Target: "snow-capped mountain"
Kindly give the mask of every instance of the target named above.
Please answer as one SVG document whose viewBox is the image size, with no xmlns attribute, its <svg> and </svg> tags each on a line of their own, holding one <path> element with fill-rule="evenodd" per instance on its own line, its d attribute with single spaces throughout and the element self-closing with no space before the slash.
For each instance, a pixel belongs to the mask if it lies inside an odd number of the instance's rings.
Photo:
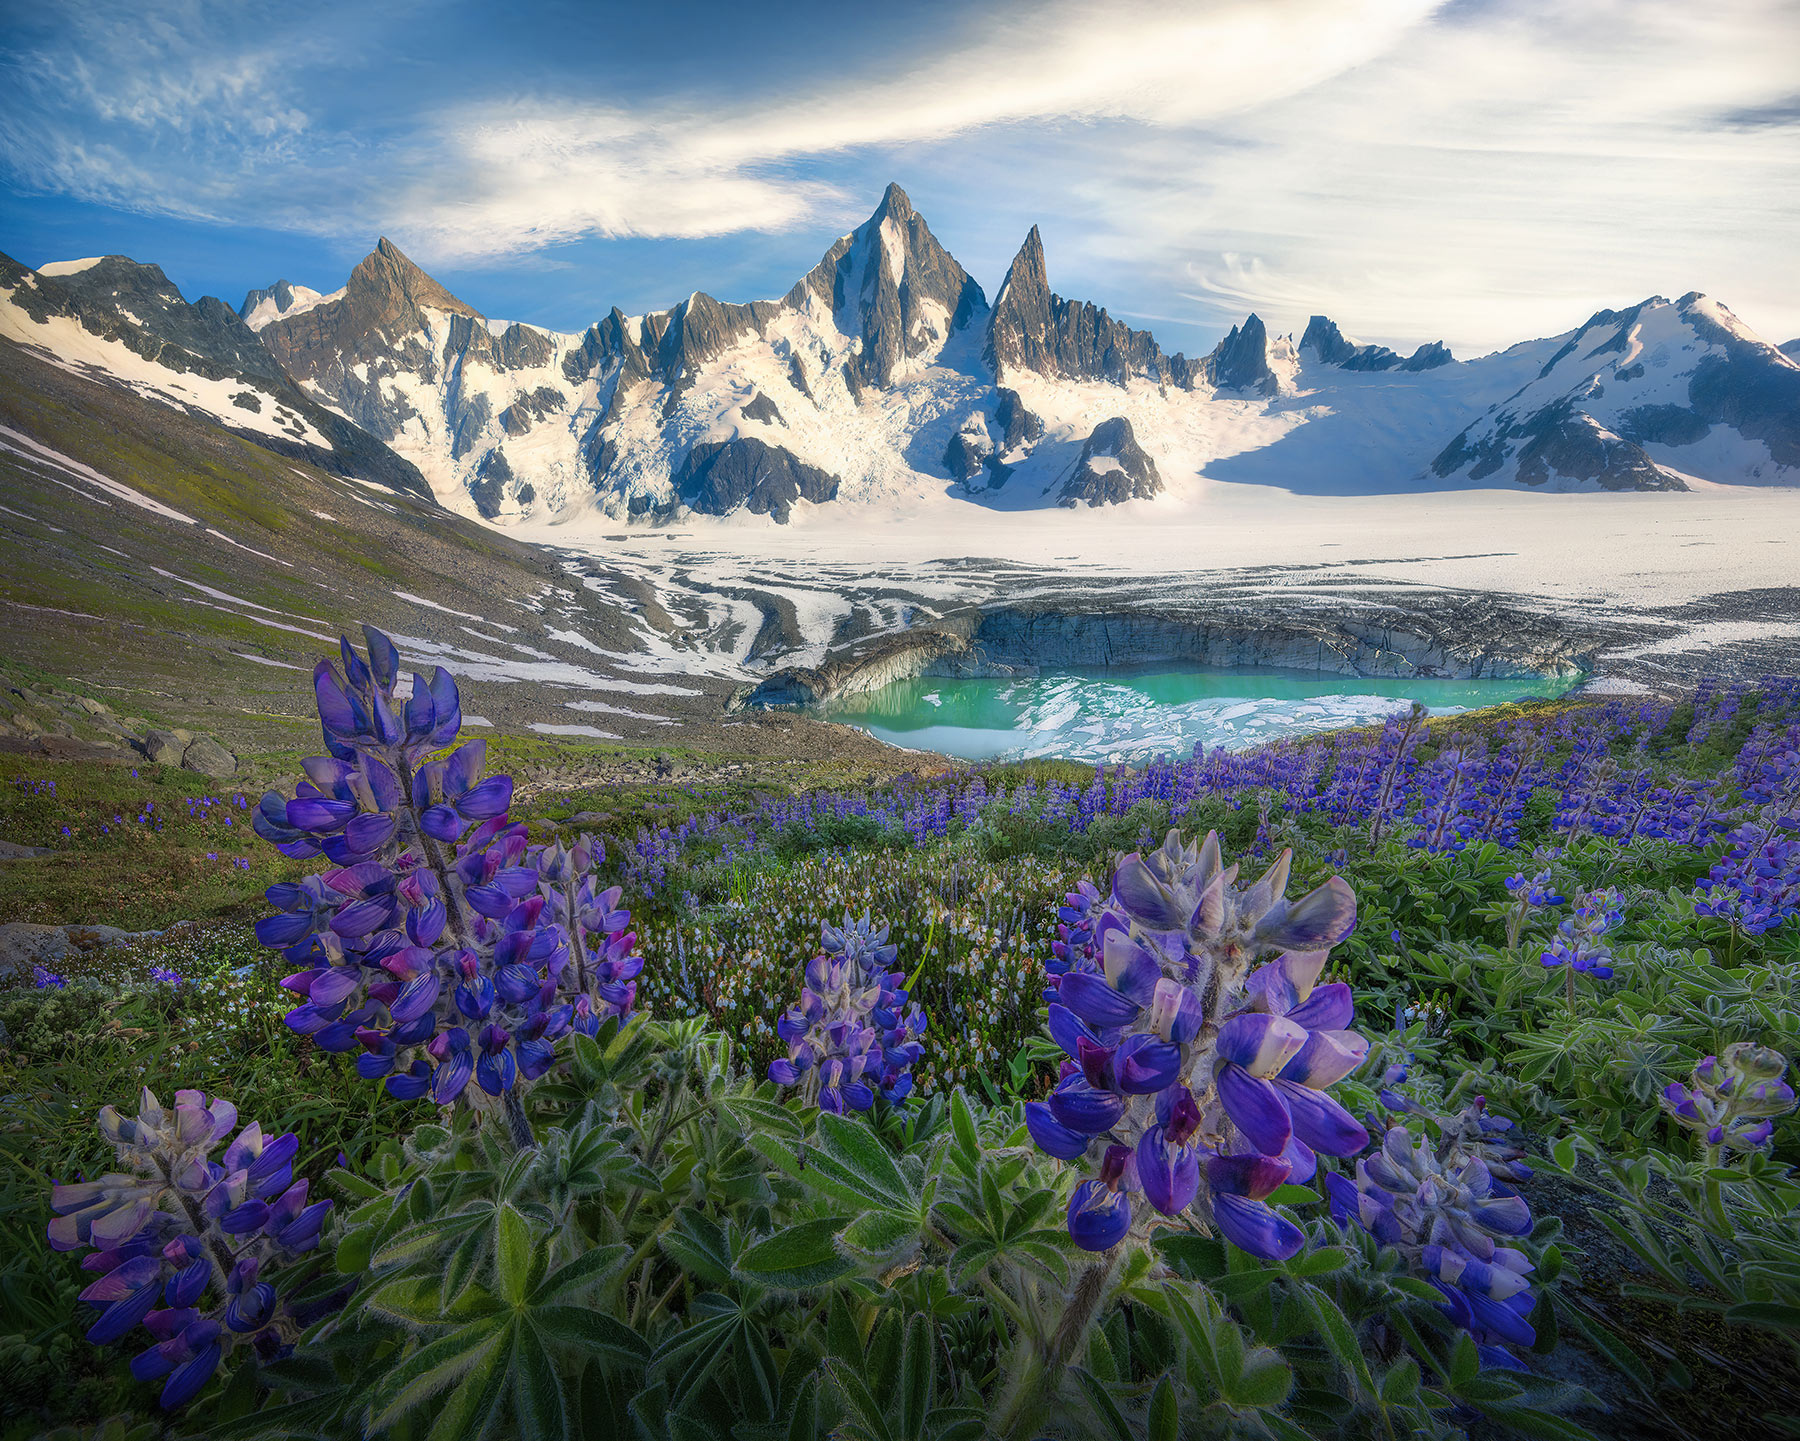
<svg viewBox="0 0 1800 1441">
<path fill-rule="evenodd" d="M 1682 489 L 1687 478 L 1771 484 L 1800 481 L 1800 366 L 1752 333 L 1724 306 L 1694 291 L 1675 302 L 1656 296 L 1624 311 L 1602 311 L 1565 337 L 1535 376 L 1464 429 L 1433 461 L 1434 474 L 1557 488 Z"/>
<path fill-rule="evenodd" d="M 159 269 L 117 255 L 50 264 L 36 272 L 0 254 L 0 336 L 67 370 L 110 383 L 235 431 L 267 449 L 310 462 L 332 473 L 354 476 L 431 498 L 420 472 L 341 415 L 300 391 L 251 330 L 226 303 L 210 295 L 190 304 Z"/>
<path fill-rule="evenodd" d="M 964 504 L 994 510 L 1180 503 L 1215 483 L 1256 483 L 1295 490 L 1404 493 L 1427 488 L 1686 489 L 1693 483 L 1800 485 L 1800 364 L 1752 334 L 1721 305 L 1697 295 L 1599 314 L 1576 330 L 1465 361 L 1434 341 L 1406 353 L 1349 338 L 1330 317 L 1313 316 L 1297 342 L 1249 314 L 1206 356 L 1175 354 L 1097 305 L 1054 293 L 1041 235 L 1032 228 L 990 302 L 895 185 L 864 224 L 836 240 L 782 298 L 731 304 L 699 291 L 669 309 L 630 317 L 617 309 L 578 334 L 491 319 L 435 281 L 385 238 L 330 295 L 282 281 L 249 294 L 237 313 L 211 298 L 190 307 L 155 269 L 115 258 L 0 276 L 0 332 L 236 427 L 273 444 L 304 443 L 420 472 L 442 505 L 501 524 L 590 528 L 740 512 L 781 522 L 809 509 Z"/>
</svg>

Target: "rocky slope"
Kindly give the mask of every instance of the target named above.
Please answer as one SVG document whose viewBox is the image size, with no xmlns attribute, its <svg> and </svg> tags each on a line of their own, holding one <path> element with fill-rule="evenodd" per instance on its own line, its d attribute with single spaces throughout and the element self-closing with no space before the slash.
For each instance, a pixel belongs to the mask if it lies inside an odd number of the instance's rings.
<svg viewBox="0 0 1800 1441">
<path fill-rule="evenodd" d="M 225 303 L 210 295 L 190 304 L 158 267 L 114 256 L 48 266 L 38 273 L 0 254 L 0 336 L 68 370 L 123 388 L 237 432 L 273 452 L 430 499 L 430 492 L 417 470 L 352 422 L 302 391 L 246 324 Z"/>
</svg>

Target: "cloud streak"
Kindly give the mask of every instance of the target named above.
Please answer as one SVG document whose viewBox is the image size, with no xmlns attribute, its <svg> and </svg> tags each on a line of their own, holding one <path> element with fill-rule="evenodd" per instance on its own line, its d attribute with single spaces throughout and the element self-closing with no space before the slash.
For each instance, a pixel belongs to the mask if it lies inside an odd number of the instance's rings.
<svg viewBox="0 0 1800 1441">
<path fill-rule="evenodd" d="M 1781 252 L 1800 219 L 1800 124 L 1789 58 L 1800 51 L 1800 7 L 1777 0 L 1328 0 L 1221 0 L 1181 6 L 1078 3 L 969 12 L 949 27 L 925 21 L 906 48 L 803 81 L 760 82 L 754 57 L 717 56 L 719 85 L 705 92 L 643 93 L 571 73 L 530 80 L 463 66 L 452 83 L 379 60 L 382 46 L 358 46 L 355 10 L 296 22 L 187 0 L 177 7 L 79 11 L 0 58 L 17 100 L 0 109 L 0 163 L 15 189 L 74 196 L 116 208 L 364 241 L 385 230 L 428 263 L 491 264 L 591 239 L 777 234 L 845 227 L 864 214 L 888 173 L 928 174 L 952 203 L 932 224 L 968 263 L 960 234 L 972 234 L 991 287 L 1027 220 L 1044 218 L 1054 283 L 1204 333 L 1256 308 L 1281 329 L 1326 310 L 1369 338 L 1400 344 L 1444 336 L 1463 351 L 1570 325 L 1596 306 L 1697 286 L 1723 294 L 1753 323 L 1800 330 Z M 654 74 L 656 56 L 620 57 L 620 70 Z"/>
</svg>

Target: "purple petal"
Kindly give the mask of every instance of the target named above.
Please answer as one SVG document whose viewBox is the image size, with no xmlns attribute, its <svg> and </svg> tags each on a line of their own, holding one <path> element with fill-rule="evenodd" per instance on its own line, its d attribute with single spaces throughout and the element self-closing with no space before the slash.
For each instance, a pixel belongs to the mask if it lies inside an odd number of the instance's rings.
<svg viewBox="0 0 1800 1441">
<path fill-rule="evenodd" d="M 1228 1115 L 1252 1146 L 1268 1155 L 1279 1156 L 1284 1152 L 1294 1132 L 1288 1108 L 1273 1082 L 1251 1076 L 1242 1066 L 1228 1063 L 1220 1069 L 1217 1080 L 1219 1097 Z"/>
<path fill-rule="evenodd" d="M 1128 1024 L 1136 1018 L 1142 1009 L 1141 1004 L 1115 989 L 1100 975 L 1089 973 L 1071 973 L 1063 978 L 1059 992 L 1061 1002 L 1079 1018 L 1094 1026 L 1116 1027 Z"/>
<path fill-rule="evenodd" d="M 1061 1160 L 1072 1161 L 1084 1156 L 1089 1143 L 1089 1137 L 1059 1122 L 1044 1102 L 1034 1101 L 1026 1104 L 1025 1119 L 1028 1131 L 1040 1149 Z"/>
<path fill-rule="evenodd" d="M 1261 1202 L 1222 1192 L 1213 1197 L 1214 1218 L 1222 1234 L 1241 1250 L 1265 1260 L 1285 1260 L 1296 1254 L 1304 1244 L 1304 1234 L 1296 1225 Z"/>
<path fill-rule="evenodd" d="M 1306 1030 L 1291 1020 L 1261 1012 L 1244 1012 L 1230 1018 L 1220 1028 L 1216 1045 L 1217 1054 L 1221 1059 L 1239 1066 L 1256 1078 L 1276 1075 L 1290 1058 L 1304 1047 L 1308 1038 Z"/>
<path fill-rule="evenodd" d="M 1277 1079 L 1272 1083 L 1291 1118 L 1292 1132 L 1315 1151 L 1338 1157 L 1355 1156 L 1369 1145 L 1367 1130 L 1337 1102 L 1326 1093 L 1285 1079 Z M 1262 1148 L 1276 1154 L 1285 1147 L 1285 1137 L 1282 1147 Z"/>
</svg>

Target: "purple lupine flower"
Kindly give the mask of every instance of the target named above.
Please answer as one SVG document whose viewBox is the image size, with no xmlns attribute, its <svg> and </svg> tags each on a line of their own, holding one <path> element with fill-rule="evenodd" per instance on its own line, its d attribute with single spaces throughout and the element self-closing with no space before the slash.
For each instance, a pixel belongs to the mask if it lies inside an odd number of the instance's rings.
<svg viewBox="0 0 1800 1441">
<path fill-rule="evenodd" d="M 33 969 L 34 988 L 39 990 L 50 989 L 62 989 L 66 987 L 66 978 L 40 965 L 34 964 Z"/>
<path fill-rule="evenodd" d="M 1518 1367 L 1506 1345 L 1531 1346 L 1536 1336 L 1528 1321 L 1534 1302 L 1528 1278 L 1536 1267 L 1522 1250 L 1500 1243 L 1527 1235 L 1532 1227 L 1529 1205 L 1481 1156 L 1470 1151 L 1459 1127 L 1446 1132 L 1434 1147 L 1428 1136 L 1416 1136 L 1402 1124 L 1389 1127 L 1379 1149 L 1358 1162 L 1354 1179 L 1334 1171 L 1323 1178 L 1333 1217 L 1342 1226 L 1358 1225 L 1383 1245 L 1397 1248 L 1443 1297 L 1442 1309 L 1453 1323 L 1469 1331 L 1480 1348 L 1483 1365 Z"/>
<path fill-rule="evenodd" d="M 151 1342 L 130 1364 L 139 1381 L 164 1380 L 160 1404 L 171 1410 L 185 1405 L 205 1386 L 230 1350 L 248 1344 L 267 1360 L 284 1353 L 302 1321 L 279 1305 L 276 1286 L 262 1277 L 273 1268 L 295 1261 L 316 1248 L 330 1201 L 308 1203 L 306 1181 L 293 1181 L 291 1165 L 300 1144 L 293 1133 L 266 1138 L 254 1122 L 242 1127 L 215 1161 L 211 1153 L 238 1126 L 235 1106 L 185 1089 L 167 1111 L 146 1088 L 136 1118 L 123 1117 L 110 1105 L 99 1113 L 99 1128 L 128 1170 L 53 1188 L 48 1241 L 58 1251 L 90 1250 L 82 1269 L 101 1274 L 79 1296 L 100 1313 L 86 1335 L 95 1345 L 119 1344 L 142 1325 Z"/>
<path fill-rule="evenodd" d="M 1368 1044 L 1350 1028 L 1354 1005 L 1347 985 L 1319 983 L 1330 949 L 1355 927 L 1355 895 L 1336 877 L 1292 903 L 1284 897 L 1291 855 L 1285 852 L 1255 884 L 1238 885 L 1236 866 L 1224 867 L 1216 834 L 1191 847 L 1172 830 L 1159 851 L 1126 857 L 1115 873 L 1111 897 L 1092 915 L 1094 964 L 1080 968 L 1067 960 L 1049 1009 L 1049 1032 L 1069 1057 L 1051 1096 L 1026 1106 L 1027 1129 L 1041 1149 L 1063 1160 L 1099 1159 L 1101 1175 L 1079 1187 L 1070 1214 L 1072 1235 L 1082 1245 L 1105 1250 L 1131 1229 L 1126 1190 L 1140 1189 L 1154 1214 L 1191 1216 L 1266 1260 L 1294 1254 L 1302 1233 L 1265 1201 L 1283 1182 L 1311 1177 L 1318 1152 L 1351 1156 L 1368 1144 L 1365 1129 L 1325 1092 L 1364 1060 Z"/>
<path fill-rule="evenodd" d="M 909 1070 L 921 1053 L 926 1021 L 918 1007 L 909 1005 L 904 973 L 890 970 L 898 948 L 888 942 L 889 926 L 846 915 L 843 925 L 821 924 L 821 952 L 807 964 L 800 1000 L 777 1020 L 776 1035 L 788 1045 L 788 1055 L 772 1061 L 768 1077 L 779 1086 L 798 1086 L 803 1101 L 833 1112 L 870 1109 L 878 1093 L 892 1104 L 903 1104 L 914 1086 Z"/>
<path fill-rule="evenodd" d="M 1661 1097 L 1662 1108 L 1681 1126 L 1701 1137 L 1715 1163 L 1724 1150 L 1755 1151 L 1771 1144 L 1774 1118 L 1796 1109 L 1796 1093 L 1783 1079 L 1787 1061 L 1777 1051 L 1745 1041 L 1728 1046 L 1721 1056 L 1707 1056 L 1696 1067 L 1687 1085 L 1676 1081 L 1665 1087 Z"/>
<path fill-rule="evenodd" d="M 1547 968 L 1568 966 L 1571 986 L 1574 972 L 1589 974 L 1597 980 L 1611 979 L 1613 953 L 1602 937 L 1622 923 L 1623 915 L 1616 892 L 1603 890 L 1577 894 L 1574 914 L 1559 923 L 1557 932 L 1542 954 L 1541 963 Z"/>
<path fill-rule="evenodd" d="M 367 626 L 368 659 L 343 642 L 343 675 L 327 662 L 315 670 L 315 689 L 329 754 L 302 762 L 307 777 L 290 800 L 270 791 L 253 812 L 252 827 L 289 857 L 325 856 L 335 867 L 266 892 L 279 912 L 257 923 L 258 938 L 301 968 L 282 983 L 304 1001 L 286 1016 L 289 1026 L 329 1052 L 358 1052 L 357 1071 L 402 1098 L 486 1108 L 500 1099 L 517 1145 L 531 1142 L 523 1112 L 506 1100 L 555 1065 L 559 1040 L 577 1029 L 593 1035 L 607 1017 L 630 1017 L 642 964 L 618 888 L 596 893 L 590 872 L 603 851 L 590 839 L 533 847 L 524 826 L 508 822 L 512 779 L 484 775 L 485 741 L 468 741 L 440 760 L 425 758 L 456 740 L 461 700 L 448 671 L 414 676 L 409 700 L 395 699 L 399 657 L 385 635 Z"/>
</svg>

